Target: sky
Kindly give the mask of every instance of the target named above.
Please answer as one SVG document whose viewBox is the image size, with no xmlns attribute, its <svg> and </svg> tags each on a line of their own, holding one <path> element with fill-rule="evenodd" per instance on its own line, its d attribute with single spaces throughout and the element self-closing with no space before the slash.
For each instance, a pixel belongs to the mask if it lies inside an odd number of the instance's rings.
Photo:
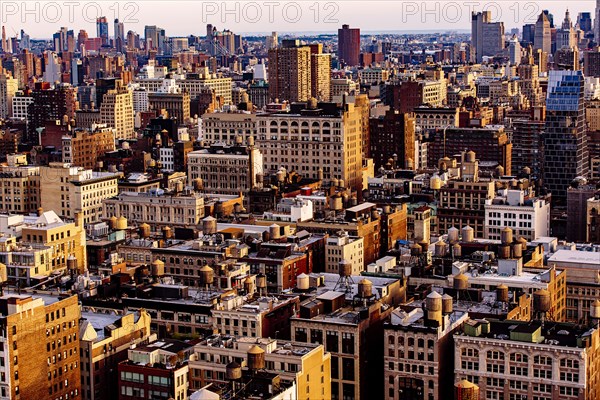
<svg viewBox="0 0 600 400">
<path fill-rule="evenodd" d="M 330 1 L 302 0 L 288 1 L 276 0 L 254 1 L 250 0 L 236 1 L 149 0 L 133 1 L 100 0 L 92 1 L 62 0 L 54 1 L 0 0 L 0 24 L 6 26 L 7 36 L 13 36 L 23 28 L 33 38 L 49 38 L 63 26 L 74 30 L 85 29 L 91 38 L 96 36 L 95 17 L 106 16 L 109 21 L 109 33 L 113 35 L 113 19 L 118 18 L 125 23 L 125 32 L 132 30 L 143 35 L 144 25 L 157 25 L 165 29 L 167 36 L 205 35 L 207 23 L 212 23 L 220 30 L 225 29 L 244 34 L 253 33 L 262 34 L 273 31 L 284 33 L 311 32 L 335 32 L 343 24 L 361 28 L 362 33 L 421 31 L 442 32 L 451 30 L 469 32 L 471 11 L 491 10 L 494 20 L 503 21 L 507 30 L 529 23 L 534 23 L 542 9 L 549 9 L 554 16 L 556 25 L 560 26 L 568 6 L 574 24 L 579 12 L 593 12 L 597 1 L 587 0 L 574 2 L 553 0 L 543 1 L 500 0 L 494 1 L 444 1 L 422 0 L 408 1 L 386 0 L 352 0 Z"/>
</svg>

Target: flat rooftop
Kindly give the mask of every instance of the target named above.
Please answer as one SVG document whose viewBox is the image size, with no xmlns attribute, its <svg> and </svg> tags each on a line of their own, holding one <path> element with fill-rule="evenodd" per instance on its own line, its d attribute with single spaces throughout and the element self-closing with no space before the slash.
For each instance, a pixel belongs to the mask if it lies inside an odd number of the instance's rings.
<svg viewBox="0 0 600 400">
<path fill-rule="evenodd" d="M 589 266 L 589 267 L 600 270 L 600 252 L 583 251 L 571 250 L 559 250 L 551 255 L 548 260 L 548 265 L 552 265 L 552 263 L 565 264 L 577 264 Z"/>
</svg>

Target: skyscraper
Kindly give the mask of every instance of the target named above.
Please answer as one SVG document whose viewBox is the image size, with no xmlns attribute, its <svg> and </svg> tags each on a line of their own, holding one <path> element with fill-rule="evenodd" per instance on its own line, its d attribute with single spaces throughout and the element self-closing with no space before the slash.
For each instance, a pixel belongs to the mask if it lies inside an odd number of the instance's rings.
<svg viewBox="0 0 600 400">
<path fill-rule="evenodd" d="M 341 29 L 338 29 L 338 54 L 339 60 L 345 64 L 345 65 L 354 66 L 359 64 L 360 44 L 360 28 L 350 28 L 349 25 L 343 25 Z"/>
<path fill-rule="evenodd" d="M 278 99 L 282 101 L 286 100 L 291 102 L 306 101 L 311 97 L 311 52 L 310 47 L 300 45 L 299 40 L 284 40 L 278 48 L 269 50 L 269 89 L 271 100 Z"/>
<path fill-rule="evenodd" d="M 311 96 L 320 101 L 330 101 L 331 93 L 330 95 L 331 79 L 331 55 L 323 52 L 323 48 L 322 44 L 310 44 L 311 54 Z"/>
<path fill-rule="evenodd" d="M 475 53 L 475 58 L 476 62 L 482 62 L 484 56 L 494 56 L 504 49 L 504 37 L 505 31 L 503 22 L 491 22 L 491 10 L 478 13 L 472 13 L 472 48 Z"/>
<path fill-rule="evenodd" d="M 29 50 L 31 46 L 30 41 L 30 37 L 22 28 L 21 32 L 21 36 L 20 47 L 21 50 L 25 49 Z"/>
<path fill-rule="evenodd" d="M 534 50 L 541 50 L 546 53 L 550 55 L 552 46 L 551 39 L 551 26 L 550 21 L 546 13 L 542 12 L 539 17 L 536 23 L 535 28 L 534 46 Z"/>
<path fill-rule="evenodd" d="M 585 33 L 592 32 L 592 14 L 589 12 L 583 12 L 578 14 L 577 23 L 582 31 Z"/>
<path fill-rule="evenodd" d="M 115 19 L 114 22 L 114 46 L 118 51 L 122 51 L 124 47 L 125 43 L 125 36 L 124 23 L 119 21 L 119 19 Z"/>
<path fill-rule="evenodd" d="M 519 41 L 516 35 L 515 36 L 514 34 L 509 43 L 509 58 L 511 65 L 517 65 L 521 62 L 522 56 L 522 49 Z"/>
<path fill-rule="evenodd" d="M 523 26 L 522 41 L 526 44 L 531 44 L 533 45 L 535 38 L 535 24 L 527 24 Z"/>
<path fill-rule="evenodd" d="M 157 50 L 160 52 L 164 49 L 164 45 L 166 37 L 165 36 L 165 30 L 161 28 L 154 25 L 155 26 L 145 26 L 144 32 L 145 40 L 146 41 L 145 46 L 146 50 Z"/>
<path fill-rule="evenodd" d="M 556 49 L 557 51 L 564 48 L 571 49 L 577 45 L 577 36 L 572 23 L 570 16 L 569 10 L 567 9 L 561 28 L 557 30 L 556 37 Z"/>
<path fill-rule="evenodd" d="M 97 32 L 97 36 L 98 38 L 102 38 L 102 43 L 107 45 L 109 34 L 108 21 L 106 17 L 99 17 L 96 22 Z"/>
<path fill-rule="evenodd" d="M 115 137 L 118 139 L 132 139 L 135 137 L 134 126 L 133 99 L 132 93 L 123 85 L 121 80 L 117 80 L 115 89 L 109 90 L 103 97 L 102 103 L 100 107 L 100 114 L 101 122 L 115 129 Z"/>
<path fill-rule="evenodd" d="M 596 0 L 595 18 L 594 25 L 595 41 L 598 45 L 600 42 L 600 0 Z"/>
<path fill-rule="evenodd" d="M 273 31 L 270 36 L 266 36 L 266 48 L 269 49 L 276 48 L 278 45 L 278 36 L 277 32 Z"/>
<path fill-rule="evenodd" d="M 0 44 L 0 48 L 1 52 L 7 52 L 7 42 L 5 26 L 2 26 L 2 35 Z"/>
<path fill-rule="evenodd" d="M 584 74 L 580 71 L 561 70 L 563 71 L 550 71 L 547 99 L 546 131 L 544 137 L 544 159 L 543 184 L 551 191 L 553 198 L 557 198 L 560 202 L 566 200 L 567 189 L 572 180 L 579 176 L 587 176 L 589 171 L 584 99 Z"/>
</svg>

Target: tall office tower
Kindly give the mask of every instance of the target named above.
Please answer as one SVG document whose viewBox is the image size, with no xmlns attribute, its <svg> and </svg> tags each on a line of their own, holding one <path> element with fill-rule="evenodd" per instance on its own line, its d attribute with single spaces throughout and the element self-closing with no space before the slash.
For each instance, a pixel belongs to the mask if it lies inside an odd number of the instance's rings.
<svg viewBox="0 0 600 400">
<path fill-rule="evenodd" d="M 600 78 L 600 46 L 595 48 L 584 52 L 584 75 L 587 77 L 593 77 Z"/>
<path fill-rule="evenodd" d="M 35 62 L 34 54 L 27 49 L 22 49 L 18 57 L 21 62 L 25 68 L 24 74 L 24 78 L 27 80 L 36 75 Z"/>
<path fill-rule="evenodd" d="M 6 53 L 7 53 L 7 46 L 8 46 L 6 34 L 5 26 L 2 26 L 2 35 L 0 44 L 0 48 L 1 52 Z"/>
<path fill-rule="evenodd" d="M 97 33 L 97 37 L 102 39 L 102 44 L 108 44 L 109 32 L 109 28 L 108 21 L 106 17 L 98 17 L 96 23 Z"/>
<path fill-rule="evenodd" d="M 269 50 L 277 47 L 279 42 L 278 41 L 278 36 L 277 32 L 273 31 L 270 35 L 266 37 L 266 46 L 267 50 Z"/>
<path fill-rule="evenodd" d="M 129 30 L 127 34 L 127 49 L 132 50 L 141 48 L 140 47 L 140 39 L 138 34 L 133 31 Z"/>
<path fill-rule="evenodd" d="M 68 32 L 69 32 L 67 27 L 61 27 L 60 30 L 53 35 L 53 43 L 54 51 L 58 53 L 60 53 L 67 50 L 68 36 Z"/>
<path fill-rule="evenodd" d="M 67 33 L 66 38 L 66 45 L 65 50 L 70 53 L 74 53 L 76 49 L 76 43 L 73 30 L 69 30 Z"/>
<path fill-rule="evenodd" d="M 584 100 L 584 76 L 582 71 L 575 71 L 563 70 L 561 71 L 550 71 L 546 105 L 547 109 L 544 140 L 544 161 L 543 182 L 560 204 L 566 200 L 567 189 L 574 178 L 588 175 L 589 169 Z"/>
<path fill-rule="evenodd" d="M 360 28 L 350 28 L 349 25 L 343 25 L 341 29 L 338 29 L 338 57 L 341 62 L 346 65 L 351 66 L 359 65 L 360 45 Z"/>
<path fill-rule="evenodd" d="M 596 44 L 600 44 L 600 0 L 596 0 L 595 18 L 594 23 L 594 35 Z"/>
<path fill-rule="evenodd" d="M 557 30 L 556 35 L 556 47 L 557 51 L 565 48 L 570 49 L 577 46 L 577 36 L 576 32 L 573 28 L 573 26 L 568 9 L 567 10 L 561 28 Z"/>
<path fill-rule="evenodd" d="M 132 93 L 127 87 L 122 84 L 122 81 L 117 80 L 115 89 L 110 90 L 104 95 L 102 103 L 100 107 L 100 114 L 101 122 L 115 129 L 115 139 L 131 139 L 135 138 L 134 126 L 133 97 Z"/>
<path fill-rule="evenodd" d="M 30 37 L 28 34 L 27 35 L 23 29 L 22 29 L 20 33 L 21 35 L 20 46 L 19 46 L 21 50 L 30 50 L 31 46 Z"/>
<path fill-rule="evenodd" d="M 592 31 L 592 14 L 589 12 L 583 12 L 578 14 L 577 23 L 577 24 L 581 30 L 585 33 L 593 32 Z"/>
<path fill-rule="evenodd" d="M 71 83 L 74 87 L 79 86 L 82 82 L 83 84 L 83 64 L 81 60 L 81 59 L 76 58 L 71 61 Z"/>
<path fill-rule="evenodd" d="M 510 64 L 513 65 L 517 65 L 521 62 L 522 56 L 522 50 L 521 45 L 518 39 L 517 35 L 513 35 L 509 43 L 509 56 Z"/>
<path fill-rule="evenodd" d="M 166 38 L 165 35 L 165 30 L 161 28 L 154 25 L 155 26 L 145 26 L 144 33 L 146 44 L 145 48 L 147 51 L 152 50 L 156 50 L 160 52 L 164 51 L 164 46 Z"/>
<path fill-rule="evenodd" d="M 88 33 L 84 30 L 80 30 L 78 34 L 77 41 L 77 49 L 80 50 L 85 43 L 88 38 Z"/>
<path fill-rule="evenodd" d="M 310 47 L 300 45 L 299 40 L 284 40 L 278 48 L 269 50 L 269 89 L 271 100 L 279 99 L 280 102 L 286 100 L 291 102 L 306 101 L 311 97 L 311 51 Z"/>
<path fill-rule="evenodd" d="M 525 44 L 529 44 L 533 45 L 535 37 L 535 24 L 527 24 L 523 26 L 522 39 L 522 40 Z"/>
<path fill-rule="evenodd" d="M 122 51 L 125 46 L 125 36 L 124 23 L 119 21 L 119 19 L 115 19 L 114 22 L 114 46 L 117 50 L 118 51 Z"/>
<path fill-rule="evenodd" d="M 549 10 L 543 10 L 543 12 L 547 17 L 549 21 L 551 30 L 552 29 L 555 28 L 554 19 L 553 13 L 552 15 Z"/>
<path fill-rule="evenodd" d="M 503 22 L 497 22 L 495 23 L 491 21 L 491 10 L 478 13 L 472 13 L 472 48 L 475 53 L 475 58 L 476 62 L 482 62 L 484 56 L 495 56 L 504 49 L 504 36 L 505 32 Z"/>
<path fill-rule="evenodd" d="M 323 48 L 322 44 L 310 44 L 311 58 L 311 96 L 320 101 L 331 101 L 331 55 L 323 52 Z"/>
<path fill-rule="evenodd" d="M 539 17 L 536 23 L 535 27 L 534 46 L 534 50 L 541 50 L 546 53 L 550 55 L 552 47 L 551 32 L 551 25 L 548 16 L 545 12 L 542 12 Z"/>
<path fill-rule="evenodd" d="M 95 83 L 96 91 L 96 98 L 94 99 L 96 108 L 98 109 L 101 107 L 105 94 L 107 94 L 109 90 L 115 89 L 117 85 L 117 78 L 114 78 L 100 78 L 96 79 L 96 85 Z"/>
<path fill-rule="evenodd" d="M 61 81 L 61 64 L 60 60 L 58 56 L 55 52 L 47 52 L 46 56 L 46 60 L 45 69 L 43 77 L 44 81 L 49 83 L 54 84 Z"/>
<path fill-rule="evenodd" d="M 529 168 L 532 178 L 537 181 L 542 176 L 543 154 L 543 136 L 545 128 L 546 109 L 542 106 L 532 107 L 531 115 L 528 118 L 524 117 L 513 120 L 512 125 L 512 170 L 516 175 L 523 172 L 524 168 Z"/>
</svg>

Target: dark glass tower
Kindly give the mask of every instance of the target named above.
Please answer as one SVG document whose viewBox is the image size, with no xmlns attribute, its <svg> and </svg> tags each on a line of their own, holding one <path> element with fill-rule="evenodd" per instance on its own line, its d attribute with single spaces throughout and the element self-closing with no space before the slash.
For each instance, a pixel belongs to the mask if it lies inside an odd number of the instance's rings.
<svg viewBox="0 0 600 400">
<path fill-rule="evenodd" d="M 589 170 L 589 165 L 585 117 L 584 90 L 584 77 L 581 71 L 565 71 L 550 71 L 547 101 L 547 110 L 544 139 L 544 184 L 551 192 L 554 198 L 560 203 L 566 201 L 567 189 L 572 180 L 579 176 L 587 177 Z"/>
</svg>

